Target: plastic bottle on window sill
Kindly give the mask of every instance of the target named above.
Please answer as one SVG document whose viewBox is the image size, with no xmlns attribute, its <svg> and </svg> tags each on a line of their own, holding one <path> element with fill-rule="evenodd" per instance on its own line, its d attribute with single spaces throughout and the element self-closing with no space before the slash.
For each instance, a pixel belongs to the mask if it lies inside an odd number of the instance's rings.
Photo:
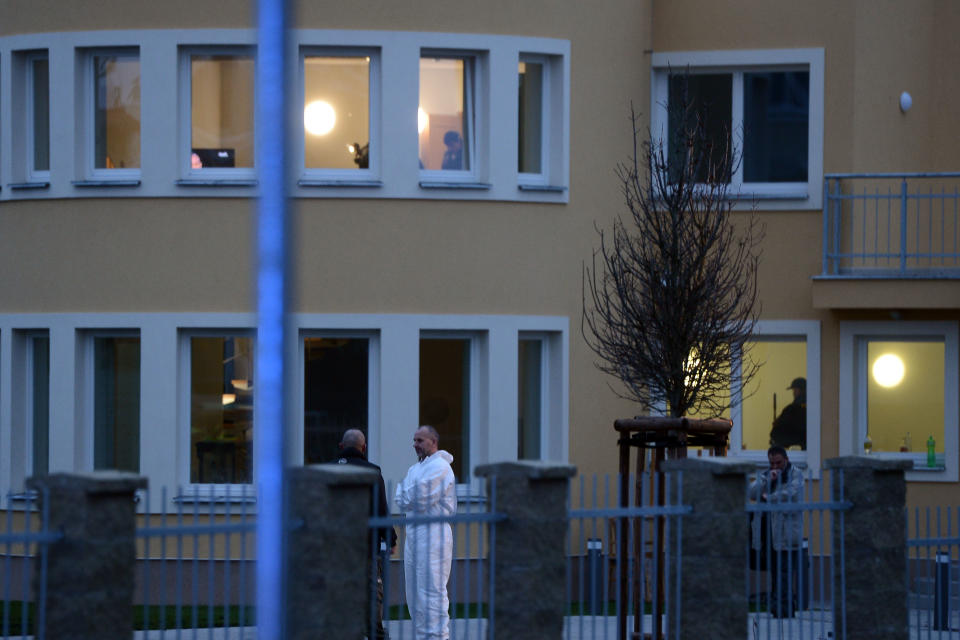
<svg viewBox="0 0 960 640">
<path fill-rule="evenodd" d="M 909 430 L 903 438 L 900 448 L 900 452 L 910 452 L 912 449 L 912 441 Z"/>
<path fill-rule="evenodd" d="M 936 467 L 935 441 L 932 435 L 930 435 L 926 443 L 927 451 L 927 467 Z"/>
<path fill-rule="evenodd" d="M 868 433 L 864 440 L 863 444 L 864 454 L 870 454 L 872 450 L 873 443 L 871 438 Z"/>
</svg>

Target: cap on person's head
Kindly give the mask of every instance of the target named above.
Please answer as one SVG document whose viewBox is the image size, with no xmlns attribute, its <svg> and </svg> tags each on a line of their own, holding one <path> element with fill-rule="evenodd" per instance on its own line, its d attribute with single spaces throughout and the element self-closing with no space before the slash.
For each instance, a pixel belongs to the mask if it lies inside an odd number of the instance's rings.
<svg viewBox="0 0 960 640">
<path fill-rule="evenodd" d="M 805 378 L 799 377 L 795 378 L 787 388 L 789 390 L 795 389 L 799 389 L 800 391 L 805 392 L 806 382 Z"/>
</svg>

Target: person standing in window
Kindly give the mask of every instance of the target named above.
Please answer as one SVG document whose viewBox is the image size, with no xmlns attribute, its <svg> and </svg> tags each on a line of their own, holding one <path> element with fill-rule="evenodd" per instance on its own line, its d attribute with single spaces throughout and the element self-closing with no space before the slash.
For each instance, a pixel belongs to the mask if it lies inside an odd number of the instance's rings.
<svg viewBox="0 0 960 640">
<path fill-rule="evenodd" d="M 380 467 L 366 460 L 366 446 L 365 435 L 358 429 L 348 429 L 344 434 L 339 444 L 340 456 L 337 462 L 341 464 L 352 464 L 376 470 L 378 474 L 378 486 L 374 488 L 375 494 L 371 508 L 371 514 L 380 517 L 385 517 L 389 515 L 385 493 L 385 487 Z M 391 555 L 395 549 L 397 538 L 396 532 L 392 526 L 388 528 L 380 528 L 376 530 L 376 544 L 378 548 L 376 582 L 377 606 L 376 627 L 374 637 L 378 640 L 384 640 L 387 636 L 383 623 L 383 568 L 384 556 L 388 549 Z"/>
<path fill-rule="evenodd" d="M 406 525 L 404 552 L 405 593 L 417 640 L 447 640 L 449 636 L 449 601 L 447 589 L 452 563 L 453 542 L 451 525 L 447 522 Z M 433 426 L 422 426 L 414 433 L 413 444 L 418 460 L 408 471 L 405 478 L 396 488 L 395 503 L 410 518 L 426 516 L 453 516 L 457 509 L 455 477 L 450 464 L 454 457 L 446 451 L 439 449 L 439 434 Z"/>
<path fill-rule="evenodd" d="M 793 391 L 793 401 L 783 409 L 780 415 L 775 418 L 770 435 L 770 445 L 779 446 L 785 449 L 795 445 L 799 446 L 802 450 L 806 450 L 806 380 L 802 376 L 793 380 L 787 389 Z"/>
<path fill-rule="evenodd" d="M 459 170 L 463 169 L 463 145 L 461 136 L 457 131 L 449 130 L 444 135 L 443 142 L 447 148 L 444 154 L 441 166 L 442 170 Z"/>
</svg>

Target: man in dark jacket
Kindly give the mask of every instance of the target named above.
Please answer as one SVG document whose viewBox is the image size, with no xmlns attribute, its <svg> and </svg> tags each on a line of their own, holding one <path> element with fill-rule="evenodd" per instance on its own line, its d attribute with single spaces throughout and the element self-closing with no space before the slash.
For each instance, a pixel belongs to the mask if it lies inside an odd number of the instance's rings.
<svg viewBox="0 0 960 640">
<path fill-rule="evenodd" d="M 374 487 L 373 505 L 371 503 L 371 514 L 380 517 L 389 516 L 384 481 L 379 466 L 370 462 L 366 459 L 366 441 L 364 433 L 358 429 L 350 429 L 345 432 L 339 445 L 340 456 L 337 462 L 341 464 L 352 464 L 375 469 L 378 474 L 378 486 Z M 377 553 L 377 611 L 375 637 L 380 640 L 387 637 L 383 624 L 383 554 Z M 388 551 L 392 554 L 396 546 L 397 534 L 393 526 L 386 528 L 377 528 L 376 533 L 376 548 Z"/>
<path fill-rule="evenodd" d="M 785 449 L 797 444 L 802 450 L 806 450 L 806 379 L 801 377 L 793 380 L 787 390 L 793 391 L 793 402 L 786 406 L 775 420 L 770 435 L 770 445 L 779 446 Z"/>
</svg>

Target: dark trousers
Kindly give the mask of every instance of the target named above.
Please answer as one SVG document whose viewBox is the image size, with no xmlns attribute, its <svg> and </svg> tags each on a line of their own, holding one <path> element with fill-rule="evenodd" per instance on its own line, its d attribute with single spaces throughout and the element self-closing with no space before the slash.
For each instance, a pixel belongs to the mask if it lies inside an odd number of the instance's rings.
<svg viewBox="0 0 960 640">
<path fill-rule="evenodd" d="M 382 554 L 378 554 L 376 565 L 376 574 L 374 577 L 376 584 L 376 613 L 374 638 L 378 640 L 383 640 L 388 637 L 383 624 L 383 612 L 384 590 L 383 578 L 384 558 Z"/>
<path fill-rule="evenodd" d="M 800 589 L 809 588 L 798 579 L 801 574 L 801 549 L 782 550 L 770 549 L 767 563 L 771 584 L 769 600 L 769 610 L 774 617 L 792 617 L 797 609 L 800 598 Z"/>
</svg>

